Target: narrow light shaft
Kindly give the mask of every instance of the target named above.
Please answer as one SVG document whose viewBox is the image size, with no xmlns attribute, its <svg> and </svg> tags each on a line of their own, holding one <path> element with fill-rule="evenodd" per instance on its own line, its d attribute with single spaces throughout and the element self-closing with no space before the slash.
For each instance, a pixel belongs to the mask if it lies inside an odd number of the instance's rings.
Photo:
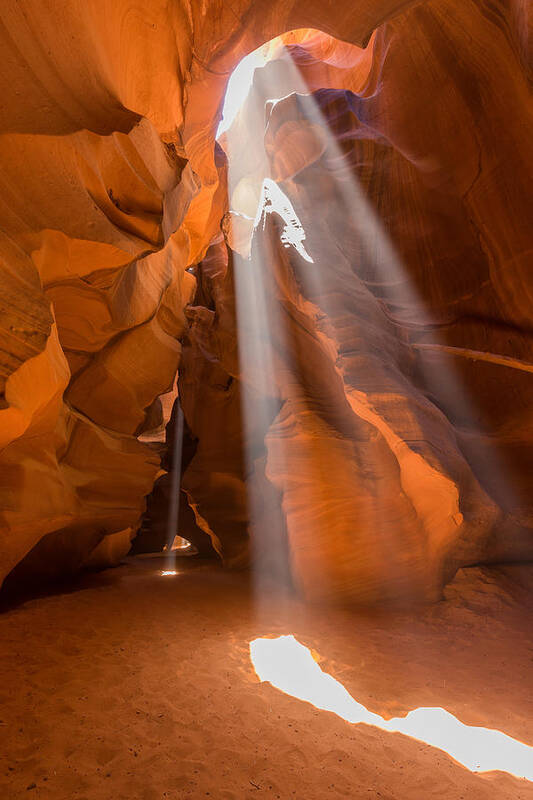
<svg viewBox="0 0 533 800">
<path fill-rule="evenodd" d="M 179 516 L 179 500 L 181 480 L 181 469 L 183 437 L 184 422 L 183 413 L 179 399 L 177 397 L 178 408 L 175 428 L 174 439 L 173 459 L 171 473 L 170 499 L 167 526 L 167 544 L 168 558 L 175 560 L 175 554 L 172 553 L 172 546 L 176 535 Z"/>
</svg>

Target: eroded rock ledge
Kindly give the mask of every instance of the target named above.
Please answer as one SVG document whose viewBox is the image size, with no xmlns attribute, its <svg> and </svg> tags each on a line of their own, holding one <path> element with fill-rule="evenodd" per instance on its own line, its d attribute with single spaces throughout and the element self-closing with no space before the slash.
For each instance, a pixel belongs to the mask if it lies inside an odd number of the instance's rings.
<svg viewBox="0 0 533 800">
<path fill-rule="evenodd" d="M 58 572 L 117 560 L 129 547 L 155 480 L 162 475 L 159 448 L 141 435 L 163 424 L 159 397 L 171 388 L 179 366 L 183 408 L 197 446 L 183 479 L 197 528 L 230 565 L 248 564 L 251 534 L 256 558 L 291 564 L 292 577 L 305 594 L 341 598 L 434 597 L 460 564 L 533 557 L 531 492 L 532 306 L 531 231 L 528 218 L 531 110 L 528 17 L 524 4 L 445 1 L 340 3 L 333 12 L 322 3 L 140 3 L 39 4 L 33 0 L 6 7 L 3 20 L 1 237 L 2 355 L 0 564 L 2 577 L 30 554 L 32 564 Z M 242 374 L 237 347 L 234 274 L 244 263 L 219 234 L 222 220 L 231 247 L 269 252 L 271 302 L 283 319 L 290 344 L 280 375 L 272 376 L 271 421 L 254 429 L 253 471 L 242 455 L 241 393 L 257 391 L 253 374 Z M 272 37 L 303 27 L 323 30 L 286 35 L 287 51 L 321 114 L 312 123 L 285 59 L 275 59 L 256 75 L 255 87 L 228 135 L 242 144 L 240 158 L 230 165 L 230 200 L 226 159 L 214 137 L 226 80 L 241 57 Z M 308 283 L 302 257 L 280 244 L 279 220 L 271 213 L 251 239 L 246 217 L 255 218 L 263 177 L 277 182 L 300 216 L 312 257 L 330 279 L 326 294 Z M 393 245 L 404 275 L 384 274 L 379 255 L 361 251 L 360 219 L 335 215 L 337 187 L 354 179 Z M 247 496 L 252 484 L 264 499 L 264 512 L 250 529 Z M 267 103 L 272 84 L 285 88 L 278 103 Z M 240 229 L 228 209 L 242 213 Z M 345 157 L 336 159 L 332 139 Z"/>
</svg>

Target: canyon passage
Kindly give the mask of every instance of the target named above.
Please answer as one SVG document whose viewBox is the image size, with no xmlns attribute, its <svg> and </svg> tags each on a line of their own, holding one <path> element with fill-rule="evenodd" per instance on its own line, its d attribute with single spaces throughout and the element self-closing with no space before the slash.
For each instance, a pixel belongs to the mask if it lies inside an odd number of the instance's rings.
<svg viewBox="0 0 533 800">
<path fill-rule="evenodd" d="M 0 782 L 4 796 L 54 798 L 272 797 L 513 798 L 531 796 L 531 607 L 533 596 L 533 228 L 531 224 L 531 10 L 518 0 L 361 0 L 355 3 L 204 1 L 6 0 L 1 14 L 0 117 L 0 580 L 2 676 Z M 336 686 L 351 710 L 345 717 L 323 699 L 318 686 Z"/>
</svg>

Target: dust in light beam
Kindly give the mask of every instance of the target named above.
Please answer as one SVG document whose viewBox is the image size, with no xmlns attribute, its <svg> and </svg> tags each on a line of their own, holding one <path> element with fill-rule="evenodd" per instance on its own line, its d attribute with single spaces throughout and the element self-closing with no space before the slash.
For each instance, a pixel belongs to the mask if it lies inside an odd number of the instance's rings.
<svg viewBox="0 0 533 800">
<path fill-rule="evenodd" d="M 331 711 L 350 723 L 365 723 L 389 732 L 398 732 L 440 749 L 473 772 L 500 770 L 533 782 L 533 748 L 497 730 L 466 725 L 442 708 L 417 708 L 403 717 L 386 720 L 379 715 L 369 711 L 352 697 L 340 682 L 322 670 L 313 658 L 309 649 L 300 643 L 291 635 L 275 638 L 257 638 L 250 643 L 250 655 L 255 670 L 260 680 L 269 682 L 276 688 L 296 698 L 310 703 L 319 709 Z"/>
</svg>

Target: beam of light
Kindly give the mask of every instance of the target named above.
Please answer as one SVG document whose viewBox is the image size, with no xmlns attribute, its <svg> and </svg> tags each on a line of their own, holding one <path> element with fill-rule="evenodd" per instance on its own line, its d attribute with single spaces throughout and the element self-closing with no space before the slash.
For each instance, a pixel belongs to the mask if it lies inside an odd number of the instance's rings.
<svg viewBox="0 0 533 800">
<path fill-rule="evenodd" d="M 266 436 L 278 419 L 278 412 L 294 393 L 293 384 L 300 368 L 291 362 L 296 352 L 293 332 L 288 329 L 286 309 L 282 307 L 284 289 L 276 284 L 280 277 L 276 262 L 280 259 L 273 242 L 257 237 L 247 260 L 234 253 L 234 266 L 237 327 L 243 391 L 242 402 L 248 503 L 257 606 L 269 604 L 269 590 L 263 579 L 267 552 L 278 564 L 277 571 L 283 575 L 283 559 L 287 561 L 286 568 L 301 583 L 306 557 L 305 549 L 298 546 L 297 515 L 284 517 L 283 506 L 300 507 L 317 503 L 312 490 L 291 479 L 291 439 L 282 435 Z M 253 232 L 274 212 L 282 223 L 280 241 L 285 248 L 295 250 L 305 263 L 298 276 L 304 288 L 303 296 L 315 304 L 317 312 L 334 320 L 329 304 L 356 281 L 355 268 L 344 256 L 327 263 L 315 263 L 312 248 L 304 244 L 306 233 L 292 203 L 269 173 L 269 159 L 266 150 L 260 160 L 264 168 L 253 173 L 247 197 L 259 197 Z M 292 89 L 303 93 L 298 99 L 303 118 L 308 119 L 326 142 L 327 162 L 336 165 L 330 171 L 338 185 L 338 217 L 355 226 L 360 237 L 362 255 L 391 264 L 388 276 L 400 267 L 387 237 L 353 175 L 347 177 L 347 169 L 342 170 L 342 180 L 336 172 L 346 161 L 313 96 L 306 94 L 301 74 L 285 50 L 281 48 Z M 240 188 L 244 183 L 240 174 L 243 125 L 225 133 L 225 147 L 228 157 L 228 187 L 230 200 L 241 197 Z M 437 514 L 422 497 L 421 518 L 430 517 L 435 529 L 455 532 L 460 518 L 456 486 L 449 480 L 453 508 L 441 503 Z M 320 543 L 319 547 L 328 548 L 328 530 L 318 517 L 307 521 L 306 539 Z M 269 464 L 277 464 L 272 491 L 265 494 L 264 483 L 256 479 L 264 453 L 268 480 Z M 437 484 L 437 494 L 442 497 L 441 484 L 447 480 L 428 465 L 427 483 Z M 311 469 L 321 466 L 311 437 L 306 443 Z M 358 407 L 353 410 L 356 416 L 380 420 L 378 412 Z M 273 85 L 268 94 L 270 98 L 286 94 L 282 89 L 290 86 Z M 347 386 L 347 399 L 357 401 L 355 387 Z M 383 537 L 383 548 L 388 548 L 388 539 Z M 421 493 L 414 493 L 414 505 Z M 401 284 L 406 284 L 406 270 Z M 384 555 L 383 563 L 391 563 Z M 383 316 L 383 328 L 388 324 Z M 341 255 L 341 241 L 337 246 Z"/>
<path fill-rule="evenodd" d="M 175 401 L 177 405 L 177 415 L 174 427 L 174 436 L 171 471 L 170 474 L 170 498 L 167 522 L 167 533 L 165 551 L 169 566 L 175 565 L 176 552 L 174 546 L 179 517 L 179 509 L 181 478 L 182 451 L 183 445 L 184 418 L 180 400 L 178 395 Z"/>
<path fill-rule="evenodd" d="M 226 129 L 224 146 L 228 157 L 228 187 L 231 211 L 254 217 L 250 198 L 259 198 L 253 231 L 273 212 L 282 220 L 281 244 L 294 248 L 306 263 L 297 267 L 302 296 L 317 308 L 317 320 L 326 320 L 324 335 L 339 354 L 336 365 L 345 383 L 346 397 L 356 417 L 367 421 L 381 433 L 398 461 L 400 486 L 413 506 L 424 532 L 417 541 L 419 563 L 426 563 L 430 581 L 438 570 L 441 552 L 456 546 L 458 562 L 470 563 L 472 547 L 456 533 L 464 521 L 459 491 L 461 474 L 472 471 L 457 447 L 453 423 L 427 395 L 451 397 L 452 416 L 470 421 L 472 430 L 481 432 L 474 407 L 434 332 L 436 356 L 424 357 L 430 348 L 419 342 L 420 337 L 436 330 L 438 325 L 360 182 L 287 48 L 278 47 L 275 55 L 287 65 L 284 78 L 275 70 L 271 88 L 265 85 L 269 73 L 265 70 L 260 89 L 269 99 L 268 113 L 295 93 L 299 120 L 308 121 L 310 131 L 319 130 L 324 149 L 320 158 L 323 169 L 336 188 L 328 198 L 328 219 L 346 220 L 347 249 L 341 237 L 326 264 L 320 257 L 320 230 L 328 235 L 319 193 L 308 209 L 298 208 L 297 198 L 305 198 L 305 191 L 298 192 L 298 183 L 271 173 L 269 154 L 259 155 L 254 138 L 253 172 L 242 175 L 243 123 Z M 265 552 L 265 536 L 252 533 L 261 521 L 270 519 L 269 529 L 286 524 L 289 554 L 280 552 L 278 561 L 287 557 L 298 583 L 307 566 L 307 550 L 300 544 L 297 514 L 285 515 L 282 509 L 317 504 L 311 489 L 306 497 L 304 484 L 290 479 L 294 462 L 291 437 L 268 433 L 278 421 L 278 410 L 293 396 L 290 381 L 298 377 L 290 356 L 294 348 L 284 314 L 276 304 L 276 269 L 268 243 L 255 247 L 247 259 L 234 254 L 235 289 L 242 382 L 242 404 L 251 538 L 254 555 Z M 365 333 L 365 316 L 355 320 L 356 350 L 375 371 L 375 383 L 371 370 L 362 380 L 345 373 L 336 334 L 342 342 L 343 329 L 335 329 L 335 303 L 344 293 L 373 307 L 372 325 L 387 338 L 395 326 L 400 343 L 419 353 L 426 389 L 419 392 L 396 365 L 395 355 L 381 363 L 374 353 L 373 332 Z M 391 396 L 396 393 L 412 408 L 414 433 L 413 443 L 390 421 L 380 388 L 383 378 L 381 369 L 388 369 Z M 406 589 L 403 563 L 388 557 L 392 539 L 376 525 L 376 537 L 372 545 L 388 575 L 386 585 L 415 593 L 414 582 Z M 437 450 L 443 443 L 454 456 L 453 470 L 432 465 L 432 459 L 419 452 L 419 442 L 427 440 L 427 431 L 435 432 Z M 318 516 L 308 519 L 305 541 L 314 541 L 315 552 L 328 551 L 329 531 Z M 493 474 L 514 507 L 514 492 L 493 448 L 491 461 Z M 267 496 L 262 483 L 254 484 L 254 476 L 263 470 L 277 491 Z M 255 569 L 257 595 L 265 594 L 263 602 L 269 605 L 268 589 L 260 589 L 261 567 Z M 506 537 L 505 548 L 516 547 L 521 559 L 522 539 Z M 491 513 L 497 514 L 497 507 L 479 490 Z M 248 77 L 266 60 L 263 52 Z M 276 548 L 282 539 L 267 531 Z M 263 127 L 258 131 L 250 130 L 250 136 L 263 137 Z M 294 206 L 286 195 L 295 190 Z M 311 231 L 316 213 L 317 231 Z M 348 255 L 355 242 L 357 253 Z M 268 468 L 275 463 L 271 479 Z M 304 226 L 309 226 L 307 241 Z"/>
<path fill-rule="evenodd" d="M 386 287 L 388 296 L 384 301 L 389 319 L 407 333 L 409 344 L 419 355 L 419 366 L 429 392 L 444 400 L 452 416 L 464 421 L 481 436 L 488 435 L 481 422 L 474 399 L 457 373 L 453 358 L 464 357 L 486 361 L 503 366 L 529 371 L 530 365 L 496 354 L 485 354 L 481 359 L 473 349 L 448 347 L 437 332 L 438 321 L 419 291 L 382 221 L 367 196 L 356 174 L 347 168 L 347 158 L 329 127 L 328 122 L 286 47 L 278 49 L 277 56 L 286 63 L 294 93 L 298 94 L 302 116 L 324 131 L 326 144 L 325 165 L 335 179 L 335 184 L 340 196 L 337 212 L 340 218 L 345 217 L 356 232 L 361 250 L 360 261 L 371 268 L 377 281 L 377 288 Z M 506 509 L 520 508 L 520 500 L 508 477 L 496 446 L 492 445 L 490 455 L 493 480 L 490 486 L 483 487 L 490 495 L 494 486 L 498 487 L 499 503 Z M 332 283 L 324 271 L 316 268 L 308 270 L 307 285 L 324 311 L 328 314 L 328 300 Z M 448 516 L 451 523 L 446 526 L 453 536 L 456 528 L 455 520 L 460 519 L 458 494 L 456 508 Z M 523 558 L 524 543 L 517 535 L 515 547 L 518 557 Z M 433 342 L 420 341 L 420 334 L 432 332 Z M 531 546 L 526 546 L 527 553 L 531 553 Z M 507 542 L 508 551 L 513 543 Z"/>
<path fill-rule="evenodd" d="M 269 683 L 286 694 L 309 703 L 319 709 L 330 711 L 352 724 L 365 723 L 389 732 L 401 733 L 444 751 L 472 772 L 502 771 L 533 782 L 533 748 L 495 729 L 467 725 L 442 708 L 418 708 L 408 713 L 406 717 L 399 717 L 387 720 L 379 715 L 369 711 L 352 697 L 341 683 L 323 671 L 313 658 L 309 649 L 300 643 L 291 634 L 273 639 L 257 638 L 250 643 L 250 655 L 256 673 L 261 681 Z"/>
<path fill-rule="evenodd" d="M 286 340 L 285 322 L 273 299 L 275 295 L 273 274 L 267 253 L 255 247 L 247 260 L 235 253 L 233 260 L 234 266 L 239 356 L 242 377 L 241 394 L 244 435 L 244 457 L 247 480 L 247 493 L 252 555 L 254 566 L 254 586 L 257 608 L 267 602 L 268 590 L 265 583 L 269 569 L 265 565 L 269 561 L 276 573 L 281 574 L 288 569 L 286 554 L 276 541 L 281 528 L 279 501 L 274 494 L 269 494 L 260 483 L 260 460 L 265 452 L 264 436 L 279 412 L 278 387 L 280 360 L 275 347 L 275 339 L 284 344 Z M 305 235 L 301 233 L 289 207 L 282 202 L 282 194 L 266 182 L 263 187 L 262 198 L 254 224 L 257 228 L 274 209 L 280 206 L 285 227 L 286 245 L 302 248 Z M 283 460 L 283 452 L 278 455 Z"/>
<path fill-rule="evenodd" d="M 280 384 L 291 360 L 289 334 L 284 313 L 279 304 L 279 293 L 269 244 L 256 241 L 246 258 L 234 251 L 233 258 L 241 382 L 241 403 L 243 415 L 244 449 L 252 559 L 254 566 L 254 583 L 256 610 L 261 613 L 261 607 L 268 607 L 273 575 L 281 585 L 290 586 L 290 570 L 279 490 L 264 479 L 266 452 L 265 436 L 280 412 L 281 400 Z M 283 247 L 296 252 L 309 265 L 314 261 L 305 245 L 306 233 L 290 200 L 268 173 L 260 169 L 249 193 L 245 189 L 241 198 L 247 207 L 236 207 L 231 204 L 239 183 L 237 164 L 243 143 L 231 127 L 225 133 L 224 144 L 228 157 L 228 189 L 232 211 L 243 214 L 252 221 L 251 230 L 264 229 L 269 215 L 275 215 L 280 224 L 280 240 Z M 230 106 L 229 114 L 224 107 L 224 121 L 232 118 L 245 100 L 256 68 L 266 63 L 268 51 L 278 47 L 274 39 L 251 58 L 235 84 L 230 84 L 227 97 L 232 98 L 234 86 L 241 86 L 237 105 Z M 268 445 L 270 456 L 275 449 L 277 464 L 283 464 L 285 459 L 285 442 L 273 442 Z"/>
</svg>

